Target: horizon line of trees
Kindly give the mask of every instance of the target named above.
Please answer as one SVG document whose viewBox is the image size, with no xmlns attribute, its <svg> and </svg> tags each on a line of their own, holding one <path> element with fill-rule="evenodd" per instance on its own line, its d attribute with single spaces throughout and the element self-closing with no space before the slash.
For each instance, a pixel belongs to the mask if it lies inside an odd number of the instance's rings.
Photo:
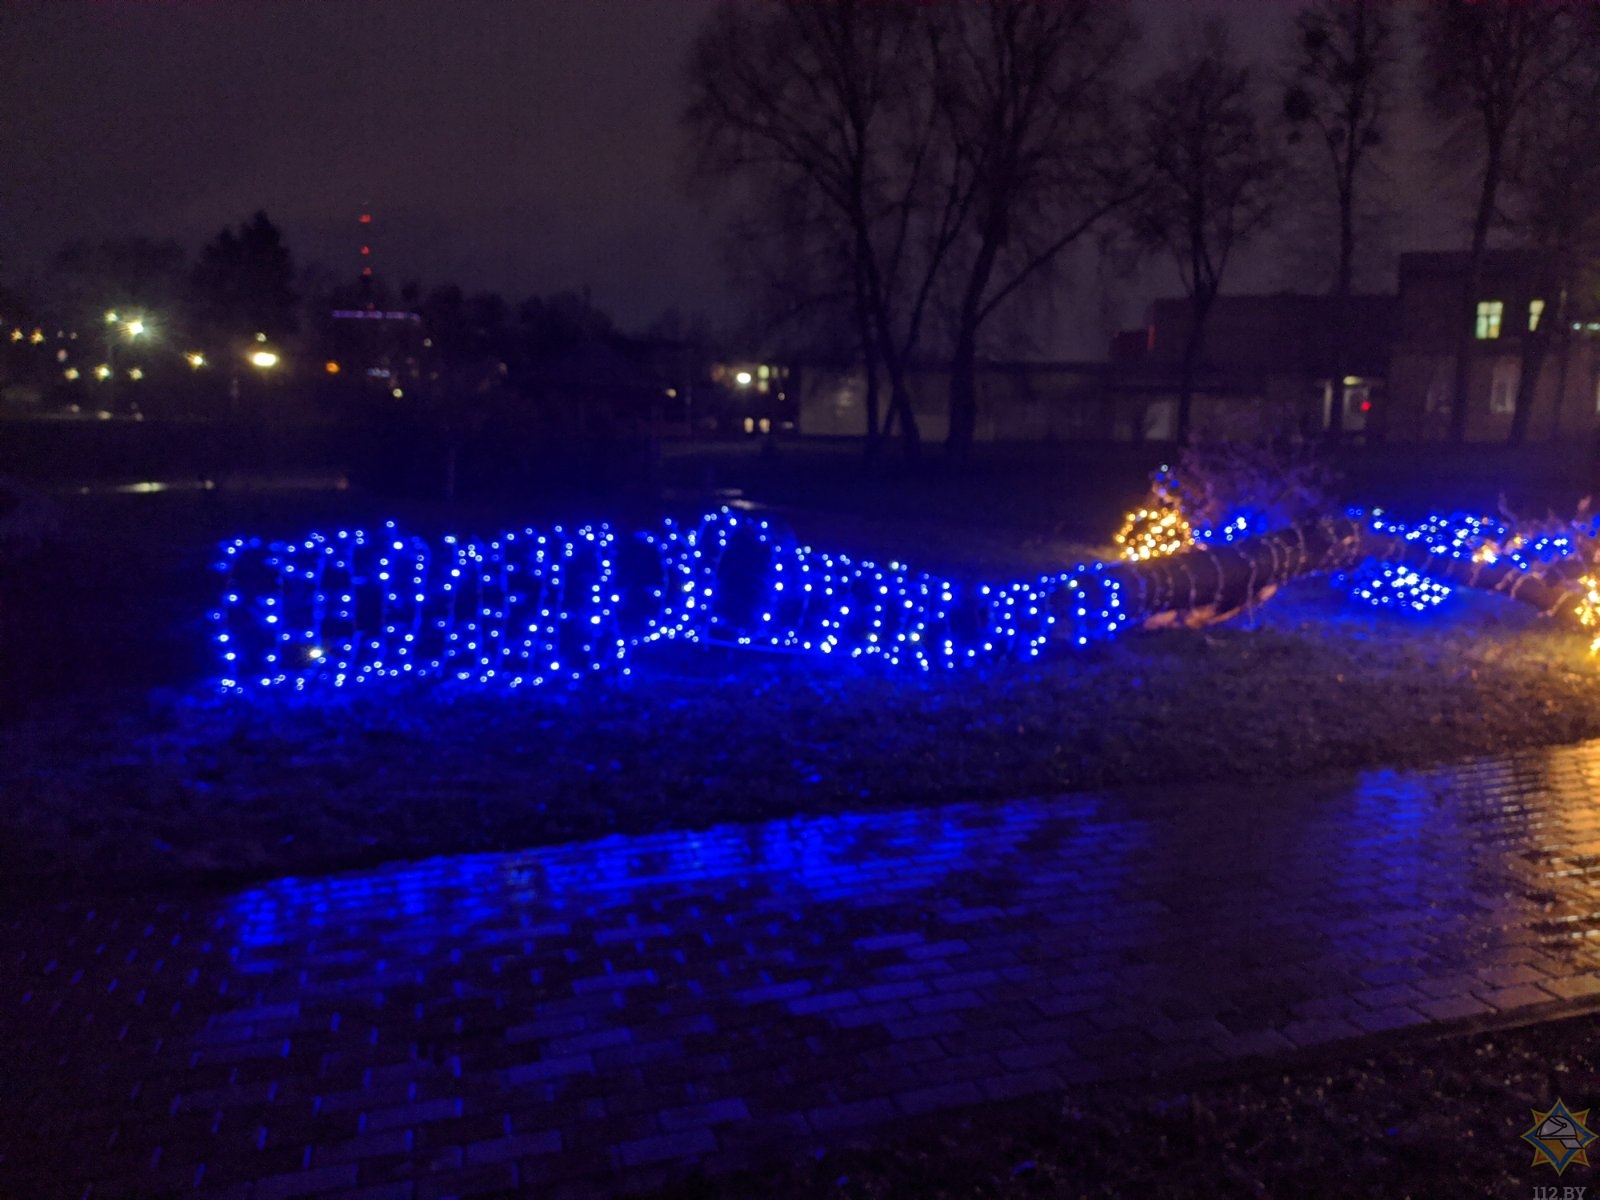
<svg viewBox="0 0 1600 1200">
<path fill-rule="evenodd" d="M 1473 316 L 1487 255 L 1496 240 L 1533 250 L 1549 313 L 1527 334 L 1509 439 L 1523 441 L 1544 357 L 1593 299 L 1600 246 L 1600 5 L 1590 0 L 1433 0 L 1406 14 L 1384 0 L 1311 0 L 1296 12 L 1289 40 L 1272 66 L 1243 60 L 1220 19 L 1186 26 L 1143 78 L 1138 22 L 1119 0 L 990 0 L 977 4 L 882 0 L 765 0 L 719 7 L 706 22 L 691 53 L 684 113 L 693 185 L 724 215 L 730 260 L 762 309 L 769 333 L 799 347 L 846 347 L 864 375 L 868 454 L 896 438 L 909 456 L 921 445 L 908 366 L 922 354 L 950 363 L 948 451 L 969 454 L 976 431 L 976 362 L 1000 323 L 1046 298 L 1079 248 L 1119 267 L 1162 258 L 1176 271 L 1192 313 L 1178 379 L 1177 436 L 1188 437 L 1208 318 L 1242 249 L 1299 218 L 1340 327 L 1326 371 L 1344 377 L 1349 300 L 1375 243 L 1373 226 L 1394 205 L 1385 165 L 1398 109 L 1411 101 L 1441 135 L 1445 160 L 1471 169 L 1472 193 L 1448 432 L 1464 440 L 1475 345 Z M 1419 86 L 1407 92 L 1408 47 L 1416 50 Z M 1341 435 L 1342 404 L 1333 404 L 1329 436 Z"/>
</svg>

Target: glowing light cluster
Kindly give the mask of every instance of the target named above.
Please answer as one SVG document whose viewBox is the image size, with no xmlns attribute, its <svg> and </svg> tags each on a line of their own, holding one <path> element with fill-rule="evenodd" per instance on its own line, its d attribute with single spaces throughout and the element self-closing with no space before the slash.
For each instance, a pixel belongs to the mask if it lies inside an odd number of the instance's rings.
<svg viewBox="0 0 1600 1200">
<path fill-rule="evenodd" d="M 1194 531 L 1167 468 L 1163 467 L 1151 477 L 1151 493 L 1146 503 L 1126 516 L 1122 527 L 1113 538 L 1121 550 L 1121 557 L 1130 561 L 1143 561 L 1181 552 L 1195 543 Z"/>
<path fill-rule="evenodd" d="M 1334 576 L 1335 585 L 1346 588 L 1351 596 L 1380 609 L 1408 612 L 1426 612 L 1436 607 L 1451 595 L 1452 588 L 1405 565 L 1368 559 L 1353 571 Z"/>
<path fill-rule="evenodd" d="M 1578 619 L 1585 628 L 1598 630 L 1591 641 L 1590 650 L 1591 655 L 1600 653 L 1600 579 L 1591 573 L 1580 578 L 1577 582 L 1582 589 L 1582 594 L 1577 611 Z"/>
<path fill-rule="evenodd" d="M 222 603 L 211 616 L 227 689 L 357 683 L 379 679 L 442 678 L 520 686 L 575 679 L 610 666 L 628 673 L 632 650 L 663 639 L 876 661 L 928 670 L 1039 654 L 1054 632 L 1078 645 L 1117 634 L 1127 622 L 1119 583 L 1097 562 L 1031 581 L 996 584 L 953 581 L 893 563 L 882 565 L 812 550 L 766 521 L 725 509 L 688 526 L 666 521 L 659 531 L 620 536 L 606 525 L 509 532 L 489 540 L 445 538 L 437 545 L 401 533 L 393 522 L 376 533 L 344 531 L 288 543 L 241 539 L 224 544 L 218 568 L 227 576 Z"/>
<path fill-rule="evenodd" d="M 1530 571 L 1566 559 L 1579 552 L 1582 539 L 1592 539 L 1597 531 L 1596 523 L 1574 528 L 1571 533 L 1528 535 L 1513 531 L 1500 521 L 1467 513 L 1435 514 L 1412 526 L 1394 522 L 1375 509 L 1370 521 L 1375 531 L 1420 544 L 1429 554 L 1484 565 L 1504 562 L 1522 571 Z"/>
</svg>

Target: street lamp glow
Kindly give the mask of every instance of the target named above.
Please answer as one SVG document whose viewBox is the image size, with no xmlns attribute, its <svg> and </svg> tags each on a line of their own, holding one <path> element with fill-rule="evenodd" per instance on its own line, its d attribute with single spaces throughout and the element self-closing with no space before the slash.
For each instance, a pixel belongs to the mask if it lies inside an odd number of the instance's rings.
<svg viewBox="0 0 1600 1200">
<path fill-rule="evenodd" d="M 110 366 L 106 364 L 100 364 L 95 369 L 94 373 L 96 378 L 103 381 L 109 379 L 112 373 Z"/>
<path fill-rule="evenodd" d="M 249 359 L 250 363 L 259 369 L 270 369 L 279 363 L 279 356 L 275 353 L 268 350 L 259 350 L 250 354 Z"/>
<path fill-rule="evenodd" d="M 206 360 L 204 355 L 199 352 L 190 352 L 185 355 L 185 359 L 192 368 L 198 370 L 206 365 Z"/>
<path fill-rule="evenodd" d="M 126 329 L 130 336 L 136 337 L 141 335 L 146 331 L 146 327 L 142 320 L 136 318 L 127 323 Z"/>
<path fill-rule="evenodd" d="M 744 387 L 749 386 L 752 381 L 752 374 L 748 371 L 738 371 L 735 378 L 739 386 Z"/>
<path fill-rule="evenodd" d="M 108 311 L 105 315 L 105 319 L 108 324 L 115 324 L 119 319 L 119 314 L 114 311 Z"/>
</svg>

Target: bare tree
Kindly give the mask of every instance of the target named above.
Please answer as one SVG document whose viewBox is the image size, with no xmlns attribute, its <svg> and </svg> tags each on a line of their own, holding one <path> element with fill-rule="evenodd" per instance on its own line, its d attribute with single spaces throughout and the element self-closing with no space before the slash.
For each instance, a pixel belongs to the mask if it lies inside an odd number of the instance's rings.
<svg viewBox="0 0 1600 1200">
<path fill-rule="evenodd" d="M 1365 193 L 1373 171 L 1373 154 L 1382 143 L 1393 100 L 1398 65 L 1392 9 L 1382 0 L 1318 0 L 1296 14 L 1290 81 L 1284 95 L 1284 111 L 1293 131 L 1292 140 L 1304 139 L 1320 161 L 1319 181 L 1331 186 L 1337 213 L 1337 254 L 1332 289 L 1335 299 L 1334 334 L 1328 366 L 1334 397 L 1328 424 L 1329 437 L 1337 439 L 1343 430 L 1342 379 L 1347 374 L 1349 305 L 1356 268 L 1358 218 L 1367 202 Z"/>
<path fill-rule="evenodd" d="M 1147 183 L 1129 210 L 1130 231 L 1147 247 L 1170 255 L 1190 301 L 1191 320 L 1182 360 L 1177 423 L 1178 439 L 1188 437 L 1196 372 L 1203 352 L 1206 325 L 1234 250 L 1267 225 L 1274 215 L 1284 166 L 1283 156 L 1263 136 L 1253 72 L 1234 57 L 1224 27 L 1214 21 L 1203 26 L 1200 37 L 1179 51 L 1176 62 L 1144 88 L 1139 100 L 1138 148 Z"/>
<path fill-rule="evenodd" d="M 746 238 L 788 238 L 804 247 L 805 258 L 796 260 L 797 304 L 846 302 L 856 325 L 858 346 L 873 389 L 880 364 L 891 388 L 882 430 L 896 423 L 908 454 L 915 454 L 920 435 L 909 393 L 908 367 L 920 341 L 939 267 L 960 226 L 959 195 L 935 183 L 937 119 L 927 75 L 943 26 L 923 18 L 921 5 L 893 0 L 771 0 L 761 5 L 728 5 L 717 11 L 696 42 L 689 71 L 690 98 L 685 114 L 697 177 L 734 203 Z M 873 390 L 869 395 L 869 449 L 878 436 Z"/>
<path fill-rule="evenodd" d="M 1538 98 L 1577 53 L 1581 45 L 1571 28 L 1582 6 L 1558 0 L 1439 0 L 1423 10 L 1421 27 L 1427 58 L 1426 93 L 1436 114 L 1472 147 L 1478 166 L 1478 195 L 1473 217 L 1458 320 L 1450 435 L 1455 442 L 1465 440 L 1475 341 L 1474 314 L 1490 235 L 1498 220 L 1500 195 L 1516 142 Z"/>
<path fill-rule="evenodd" d="M 983 324 L 1138 191 L 1127 165 L 1127 141 L 1121 120 L 1122 78 L 1138 29 L 1119 6 L 1102 0 L 992 0 L 987 4 L 953 9 L 951 34 L 938 44 L 946 51 L 935 64 L 941 112 L 948 127 L 953 191 L 966 197 L 959 208 L 965 224 L 953 265 L 953 351 L 951 361 L 949 447 L 958 456 L 969 451 L 976 429 L 976 357 Z"/>
<path fill-rule="evenodd" d="M 1538 384 L 1552 344 L 1559 344 L 1562 375 L 1555 399 L 1555 421 L 1559 421 L 1572 316 L 1578 293 L 1591 285 L 1600 263 L 1600 127 L 1594 116 L 1600 109 L 1600 59 L 1593 51 L 1574 57 L 1529 106 L 1529 120 L 1506 168 L 1507 220 L 1528 252 L 1534 271 L 1534 293 L 1525 324 L 1517 315 L 1522 361 L 1508 442 L 1516 446 L 1526 441 Z M 1573 29 L 1575 36 L 1594 38 L 1600 31 L 1594 10 L 1589 11 L 1586 26 Z"/>
</svg>

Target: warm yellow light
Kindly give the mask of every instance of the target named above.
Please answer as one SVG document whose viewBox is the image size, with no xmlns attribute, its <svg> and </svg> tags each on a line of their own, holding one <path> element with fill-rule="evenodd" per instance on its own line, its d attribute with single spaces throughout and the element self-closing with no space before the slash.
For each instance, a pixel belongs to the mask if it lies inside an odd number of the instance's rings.
<svg viewBox="0 0 1600 1200">
<path fill-rule="evenodd" d="M 14 342 L 18 342 L 22 341 L 24 336 L 23 332 L 20 328 L 16 328 L 11 331 L 10 340 Z"/>
<path fill-rule="evenodd" d="M 1600 579 L 1593 575 L 1580 577 L 1578 582 L 1585 592 L 1576 611 L 1582 625 L 1592 629 L 1600 627 Z M 1590 654 L 1600 653 L 1600 633 L 1597 633 L 1591 642 Z"/>
<path fill-rule="evenodd" d="M 113 324 L 119 320 L 119 314 L 114 311 L 108 311 L 105 315 L 105 319 L 108 324 Z"/>
<path fill-rule="evenodd" d="M 252 353 L 249 357 L 251 364 L 261 369 L 270 369 L 279 363 L 279 357 L 276 353 L 266 350 L 259 350 Z"/>
<path fill-rule="evenodd" d="M 392 394 L 395 399 L 403 398 L 404 394 L 403 389 L 397 386 L 392 389 Z"/>
<path fill-rule="evenodd" d="M 750 372 L 746 371 L 740 371 L 736 373 L 735 379 L 739 386 L 749 386 L 752 381 L 752 376 Z"/>
<path fill-rule="evenodd" d="M 69 381 L 75 381 L 81 376 L 78 368 L 72 367 L 66 369 L 63 373 L 65 379 Z"/>
<path fill-rule="evenodd" d="M 142 320 L 134 319 L 127 323 L 126 328 L 130 336 L 136 337 L 141 335 L 146 331 L 146 327 Z"/>
<path fill-rule="evenodd" d="M 97 378 L 103 381 L 109 379 L 112 373 L 108 364 L 100 364 L 95 369 L 94 373 Z"/>
<path fill-rule="evenodd" d="M 340 373 L 341 367 L 337 361 L 330 360 L 324 363 L 324 368 L 327 374 L 332 375 L 336 375 Z"/>
<path fill-rule="evenodd" d="M 29 338 L 30 343 L 35 344 L 41 344 L 45 339 L 42 329 L 35 328 Z"/>
<path fill-rule="evenodd" d="M 259 343 L 264 343 L 267 339 L 265 332 L 257 332 L 255 335 L 255 340 Z"/>
<path fill-rule="evenodd" d="M 141 367 L 132 367 L 128 373 L 130 378 L 134 380 L 141 380 L 144 374 Z"/>
<path fill-rule="evenodd" d="M 206 360 L 204 355 L 199 352 L 190 352 L 185 355 L 185 359 L 192 368 L 198 370 L 206 365 Z"/>
</svg>

